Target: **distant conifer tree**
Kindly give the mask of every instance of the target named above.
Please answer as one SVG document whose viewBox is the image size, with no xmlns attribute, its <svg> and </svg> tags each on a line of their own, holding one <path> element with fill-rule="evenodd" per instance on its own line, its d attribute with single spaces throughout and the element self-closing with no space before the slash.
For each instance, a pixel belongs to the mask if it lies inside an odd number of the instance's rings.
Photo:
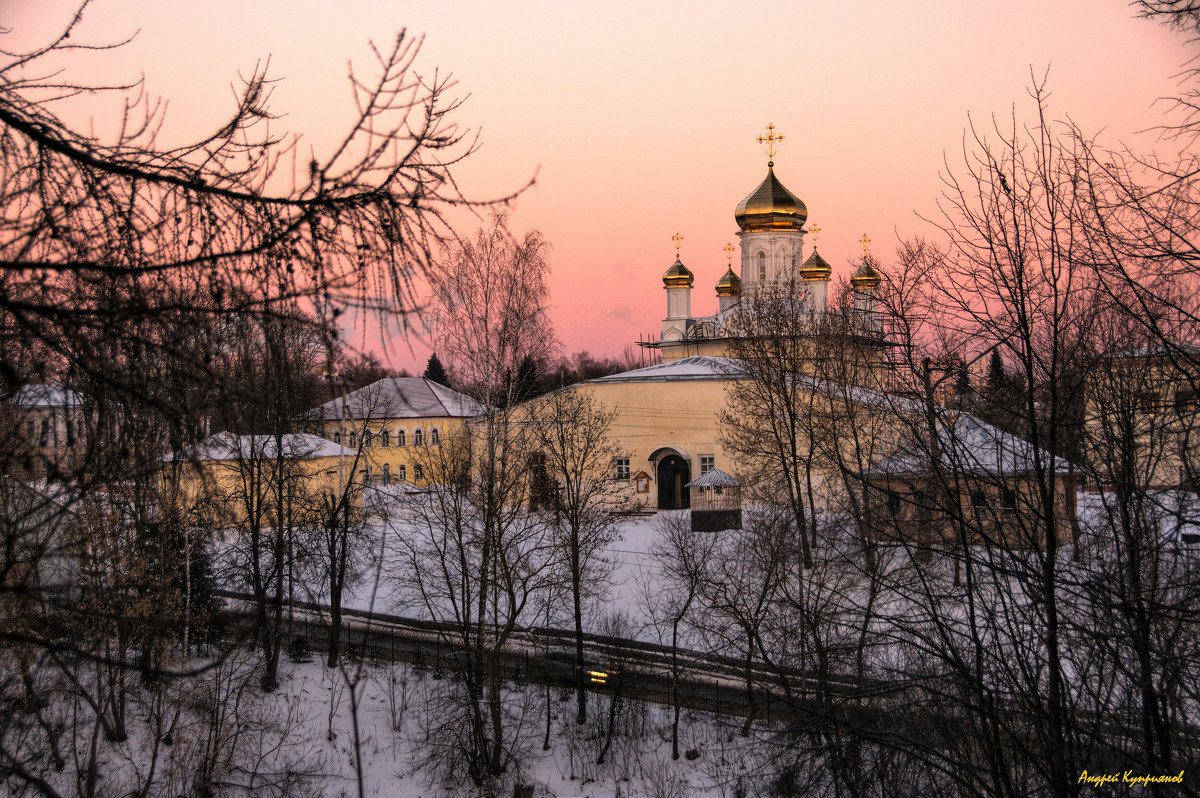
<svg viewBox="0 0 1200 798">
<path fill-rule="evenodd" d="M 525 356 L 518 366 L 516 392 L 516 401 L 524 401 L 538 395 L 543 392 L 539 389 L 539 377 L 537 364 L 531 356 Z"/>
<path fill-rule="evenodd" d="M 998 400 L 1002 397 L 1008 382 L 1007 375 L 998 349 L 993 349 L 990 356 L 987 376 L 986 391 L 989 399 Z"/>
<path fill-rule="evenodd" d="M 972 389 L 968 367 L 964 359 L 960 358 L 958 360 L 955 388 L 955 392 L 958 405 L 961 408 L 968 400 Z"/>
<path fill-rule="evenodd" d="M 448 387 L 449 383 L 448 376 L 441 362 L 436 353 L 433 353 L 428 360 L 426 368 L 423 374 L 424 378 Z"/>
</svg>

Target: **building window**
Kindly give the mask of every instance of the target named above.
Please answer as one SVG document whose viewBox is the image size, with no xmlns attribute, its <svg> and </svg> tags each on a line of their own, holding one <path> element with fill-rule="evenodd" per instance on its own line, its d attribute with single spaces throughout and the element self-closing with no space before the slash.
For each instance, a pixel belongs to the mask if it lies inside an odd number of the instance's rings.
<svg viewBox="0 0 1200 798">
<path fill-rule="evenodd" d="M 430 432 L 429 437 L 430 441 L 430 445 L 435 446 L 440 446 L 440 434 L 438 428 L 433 428 Z"/>
<path fill-rule="evenodd" d="M 370 430 L 366 430 L 363 434 L 363 447 L 367 448 L 371 447 L 373 440 L 373 436 Z"/>
<path fill-rule="evenodd" d="M 349 448 L 357 448 L 357 433 L 352 430 L 349 434 Z"/>
<path fill-rule="evenodd" d="M 364 485 L 372 485 L 372 476 L 370 467 L 367 466 L 362 469 L 362 481 Z"/>
<path fill-rule="evenodd" d="M 758 279 L 760 283 L 764 283 L 767 278 L 766 256 L 764 252 L 759 252 L 757 257 L 758 263 Z"/>
<path fill-rule="evenodd" d="M 406 481 L 407 477 L 407 472 L 406 465 L 398 465 L 397 472 L 397 476 L 398 480 L 402 482 Z"/>
<path fill-rule="evenodd" d="M 1012 490 L 1004 489 L 1002 493 L 1002 508 L 1005 513 L 1014 513 L 1016 510 L 1016 495 Z"/>
<path fill-rule="evenodd" d="M 380 446 L 383 448 L 390 448 L 390 430 L 385 429 L 380 432 L 379 438 L 380 442 Z"/>
<path fill-rule="evenodd" d="M 614 479 L 628 481 L 631 475 L 630 466 L 630 458 L 614 458 L 613 464 L 614 466 Z"/>
<path fill-rule="evenodd" d="M 340 446 L 342 442 L 342 434 L 340 430 L 333 433 L 333 438 L 334 442 Z"/>
<path fill-rule="evenodd" d="M 700 455 L 700 475 L 703 475 L 715 469 L 715 455 Z"/>
<path fill-rule="evenodd" d="M 382 479 L 382 484 L 386 486 L 390 485 L 391 480 L 391 476 L 390 465 L 385 463 L 382 467 L 382 471 L 381 475 Z"/>
<path fill-rule="evenodd" d="M 421 464 L 415 464 L 413 470 L 413 477 L 415 482 L 423 480 L 423 470 Z"/>
<path fill-rule="evenodd" d="M 987 506 L 986 495 L 983 490 L 972 490 L 970 495 L 972 512 L 977 519 L 984 514 Z"/>
<path fill-rule="evenodd" d="M 413 446 L 419 447 L 424 445 L 424 432 L 420 429 L 414 430 L 413 439 Z"/>
<path fill-rule="evenodd" d="M 406 447 L 406 435 L 405 430 L 401 429 L 397 430 L 396 437 L 396 445 L 399 447 Z"/>
<path fill-rule="evenodd" d="M 894 518 L 899 516 L 901 508 L 901 497 L 898 493 L 892 492 L 888 492 L 886 498 L 887 508 L 890 515 Z"/>
</svg>

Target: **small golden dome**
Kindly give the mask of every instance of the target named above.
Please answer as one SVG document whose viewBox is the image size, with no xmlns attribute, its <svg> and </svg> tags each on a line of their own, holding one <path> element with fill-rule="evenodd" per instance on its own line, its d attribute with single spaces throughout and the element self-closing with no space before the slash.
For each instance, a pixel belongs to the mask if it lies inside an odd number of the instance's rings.
<svg viewBox="0 0 1200 798">
<path fill-rule="evenodd" d="M 742 282 L 740 277 L 734 273 L 731 266 L 716 284 L 716 292 L 718 297 L 734 297 L 741 296 L 742 292 Z"/>
<path fill-rule="evenodd" d="M 872 267 L 868 261 L 864 259 L 859 268 L 855 271 L 850 280 L 853 289 L 858 292 L 873 292 L 877 289 L 881 282 L 881 276 L 877 270 Z"/>
<path fill-rule="evenodd" d="M 664 288 L 680 288 L 682 287 L 691 288 L 694 281 L 694 274 L 677 258 L 673 265 L 663 275 Z"/>
<path fill-rule="evenodd" d="M 804 262 L 800 267 L 800 274 L 803 279 L 808 280 L 829 280 L 832 270 L 831 265 L 827 262 L 819 255 L 818 251 L 814 248 L 813 252 Z"/>
<path fill-rule="evenodd" d="M 768 174 L 762 183 L 749 195 L 739 203 L 735 210 L 735 220 L 743 232 L 753 232 L 777 230 L 800 230 L 807 218 L 807 209 L 803 202 L 785 187 L 775 176 L 773 168 L 769 167 Z"/>
</svg>

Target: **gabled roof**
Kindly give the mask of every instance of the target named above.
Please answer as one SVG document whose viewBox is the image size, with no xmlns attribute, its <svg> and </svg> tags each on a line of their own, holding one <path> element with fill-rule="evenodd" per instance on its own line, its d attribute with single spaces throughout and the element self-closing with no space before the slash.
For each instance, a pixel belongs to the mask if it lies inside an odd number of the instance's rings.
<svg viewBox="0 0 1200 798">
<path fill-rule="evenodd" d="M 713 468 L 696 479 L 688 483 L 685 487 L 690 488 L 736 487 L 740 484 L 734 477 L 723 471 L 717 468 Z"/>
<path fill-rule="evenodd" d="M 1053 468 L 1056 473 L 1066 473 L 1071 466 L 1065 459 L 1051 456 L 1031 443 L 968 414 L 939 410 L 938 437 L 945 469 L 952 472 L 985 476 L 1024 475 L 1033 473 L 1039 461 L 1047 469 Z M 931 470 L 929 448 L 924 440 L 909 440 L 898 451 L 867 471 L 866 476 L 879 477 L 929 474 Z"/>
<path fill-rule="evenodd" d="M 257 458 L 273 458 L 277 455 L 276 438 L 272 435 L 238 435 L 228 432 L 222 432 L 213 435 L 179 453 L 178 459 L 190 461 L 221 461 Z M 291 460 L 315 459 L 325 457 L 344 456 L 353 457 L 356 452 L 318 436 L 300 433 L 283 435 L 281 439 L 284 456 Z M 169 461 L 178 457 L 173 454 L 164 456 L 164 460 Z"/>
<path fill-rule="evenodd" d="M 692 356 L 684 358 L 607 376 L 587 381 L 591 383 L 607 383 L 653 381 L 715 380 L 727 380 L 736 379 L 742 374 L 737 360 L 724 357 Z"/>
<path fill-rule="evenodd" d="M 328 421 L 345 420 L 392 419 L 460 417 L 474 417 L 484 412 L 484 407 L 472 398 L 431 380 L 417 377 L 399 377 L 382 379 L 339 398 L 319 406 L 305 414 L 306 419 Z"/>
<path fill-rule="evenodd" d="M 11 404 L 22 407 L 77 407 L 82 405 L 82 398 L 78 393 L 59 385 L 47 384 L 28 384 L 21 387 L 9 400 Z"/>
</svg>

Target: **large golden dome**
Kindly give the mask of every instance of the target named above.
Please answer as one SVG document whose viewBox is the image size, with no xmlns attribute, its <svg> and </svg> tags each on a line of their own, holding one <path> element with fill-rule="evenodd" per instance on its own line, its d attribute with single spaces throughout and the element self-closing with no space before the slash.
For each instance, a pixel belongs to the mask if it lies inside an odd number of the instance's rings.
<svg viewBox="0 0 1200 798">
<path fill-rule="evenodd" d="M 692 287 L 694 280 L 694 275 L 678 258 L 672 265 L 663 275 L 664 288 L 677 288 L 684 287 L 688 288 Z"/>
<path fill-rule="evenodd" d="M 821 257 L 815 247 L 813 251 L 800 267 L 800 274 L 804 280 L 827 280 L 831 275 L 832 269 L 830 264 Z"/>
<path fill-rule="evenodd" d="M 716 292 L 718 297 L 734 297 L 741 296 L 742 292 L 742 282 L 740 277 L 730 267 L 720 279 L 716 285 Z"/>
<path fill-rule="evenodd" d="M 754 232 L 778 230 L 801 230 L 807 218 L 807 210 L 805 204 L 791 192 L 777 179 L 770 166 L 766 178 L 754 191 L 739 203 L 735 211 L 735 219 L 742 232 Z"/>
</svg>

